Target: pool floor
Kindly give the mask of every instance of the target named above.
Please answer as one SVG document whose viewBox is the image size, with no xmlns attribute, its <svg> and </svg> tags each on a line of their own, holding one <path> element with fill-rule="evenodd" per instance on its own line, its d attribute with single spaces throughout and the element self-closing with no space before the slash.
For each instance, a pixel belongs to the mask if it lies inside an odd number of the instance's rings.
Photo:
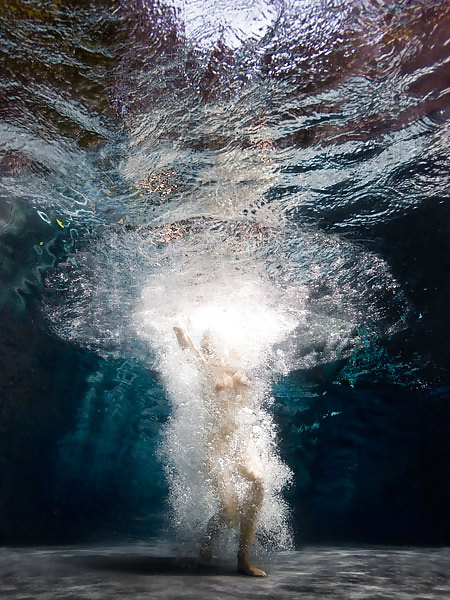
<svg viewBox="0 0 450 600">
<path fill-rule="evenodd" d="M 193 559 L 176 559 L 168 546 L 138 544 L 133 546 L 117 546 L 29 548 L 4 548 L 0 550 L 0 598 L 5 599 L 109 599 L 119 598 L 136 599 L 214 598 L 279 599 L 301 598 L 305 600 L 318 598 L 349 599 L 450 599 L 450 548 L 328 547 L 313 547 L 294 552 L 280 553 L 258 563 L 268 571 L 268 578 L 258 579 L 237 575 L 233 564 L 224 562 L 209 570 L 199 569 Z"/>
</svg>

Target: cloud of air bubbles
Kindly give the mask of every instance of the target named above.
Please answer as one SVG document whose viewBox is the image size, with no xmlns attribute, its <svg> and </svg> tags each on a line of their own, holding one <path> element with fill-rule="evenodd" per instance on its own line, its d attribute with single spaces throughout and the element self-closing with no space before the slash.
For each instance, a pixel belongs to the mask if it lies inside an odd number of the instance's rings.
<svg viewBox="0 0 450 600">
<path fill-rule="evenodd" d="M 274 377 L 299 368 L 306 369 L 350 355 L 357 342 L 359 329 L 373 322 L 381 333 L 394 331 L 400 319 L 385 310 L 396 296 L 396 284 L 383 262 L 361 249 L 338 238 L 305 229 L 276 228 L 209 218 L 194 218 L 173 224 L 109 232 L 79 250 L 74 260 L 63 263 L 47 278 L 47 314 L 54 330 L 61 336 L 107 355 L 135 356 L 159 372 L 171 405 L 171 416 L 166 425 L 160 452 L 170 483 L 171 518 L 177 533 L 191 545 L 199 542 L 209 518 L 218 510 L 217 499 L 205 461 L 209 451 L 211 425 L 205 388 L 205 376 L 191 352 L 179 346 L 173 327 L 184 328 L 198 350 L 207 333 L 218 357 L 231 369 L 243 371 L 249 379 L 248 400 L 235 409 L 232 446 L 245 454 L 243 460 L 254 461 L 263 477 L 265 494 L 259 531 L 267 546 L 286 547 L 290 544 L 288 509 L 281 495 L 291 479 L 291 472 L 278 456 L 276 427 L 271 416 L 271 387 Z M 245 494 L 245 482 L 236 477 L 234 483 L 238 498 Z M 223 455 L 220 463 L 231 468 L 235 458 Z"/>
<path fill-rule="evenodd" d="M 287 371 L 287 353 L 280 347 L 297 322 L 282 306 L 277 289 L 266 281 L 257 279 L 254 273 L 233 277 L 223 275 L 197 284 L 197 264 L 195 269 L 182 270 L 169 268 L 150 277 L 143 289 L 140 304 L 134 315 L 135 327 L 138 334 L 159 350 L 158 368 L 161 373 L 172 404 L 172 416 L 167 426 L 161 451 L 171 484 L 171 505 L 174 525 L 185 541 L 198 542 L 204 533 L 205 522 L 218 511 L 218 502 L 205 465 L 211 452 L 216 449 L 208 434 L 211 430 L 210 418 L 202 372 L 191 351 L 180 349 L 172 327 L 180 327 L 187 332 L 196 348 L 200 348 L 206 333 L 218 356 L 234 371 L 244 371 L 250 379 L 249 399 L 235 410 L 232 444 L 238 450 L 220 455 L 221 468 L 235 470 L 237 451 L 243 464 L 250 460 L 263 475 L 265 495 L 260 522 L 260 532 L 276 547 L 289 547 L 290 539 L 287 511 L 281 492 L 291 478 L 290 469 L 280 461 L 276 445 L 276 430 L 268 409 L 271 402 L 270 385 L 275 371 Z M 236 476 L 232 483 L 237 497 L 244 497 L 247 484 Z M 211 399 L 213 403 L 224 401 L 218 396 Z M 248 451 L 256 455 L 249 459 Z"/>
</svg>

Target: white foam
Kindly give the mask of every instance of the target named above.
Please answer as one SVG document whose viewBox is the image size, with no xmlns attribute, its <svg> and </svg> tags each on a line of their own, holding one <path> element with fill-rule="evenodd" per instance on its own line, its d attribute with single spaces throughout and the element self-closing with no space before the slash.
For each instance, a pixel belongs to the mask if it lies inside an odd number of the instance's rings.
<svg viewBox="0 0 450 600">
<path fill-rule="evenodd" d="M 276 303 L 277 292 L 267 281 L 255 279 L 255 273 L 237 278 L 223 276 L 211 281 L 195 282 L 197 269 L 175 270 L 165 265 L 164 270 L 155 274 L 143 289 L 140 305 L 134 316 L 137 333 L 159 350 L 159 367 L 172 403 L 172 416 L 166 429 L 162 453 L 171 486 L 170 499 L 174 524 L 182 538 L 196 542 L 204 532 L 205 524 L 217 509 L 217 502 L 203 466 L 207 451 L 208 417 L 200 373 L 189 352 L 180 349 L 173 331 L 173 326 L 182 326 L 189 334 L 194 344 L 198 347 L 204 334 L 208 332 L 214 342 L 214 347 L 227 363 L 248 373 L 251 380 L 251 407 L 243 407 L 236 415 L 237 426 L 233 443 L 240 448 L 248 447 L 257 454 L 254 460 L 263 475 L 265 495 L 261 517 L 260 528 L 276 547 L 288 547 L 290 542 L 287 508 L 281 497 L 281 492 L 292 476 L 290 470 L 279 458 L 276 441 L 276 429 L 268 410 L 270 385 L 275 369 L 284 370 L 284 354 L 278 352 L 274 361 L 273 346 L 282 341 L 295 325 L 295 320 Z M 234 487 L 237 495 L 243 495 L 241 482 Z M 223 468 L 232 459 L 222 456 Z"/>
</svg>

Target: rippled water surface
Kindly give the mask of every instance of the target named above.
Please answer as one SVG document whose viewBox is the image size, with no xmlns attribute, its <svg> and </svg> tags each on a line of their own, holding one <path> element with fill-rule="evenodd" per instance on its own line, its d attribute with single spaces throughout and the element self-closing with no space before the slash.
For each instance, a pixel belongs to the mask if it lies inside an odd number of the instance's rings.
<svg viewBox="0 0 450 600">
<path fill-rule="evenodd" d="M 87 380 L 89 388 L 60 450 L 59 473 L 75 472 L 96 435 L 91 477 L 111 471 L 122 424 L 132 409 L 125 402 L 130 382 L 141 419 L 137 436 L 143 444 L 133 451 L 142 463 L 155 459 L 146 445 L 167 416 L 160 459 L 171 465 L 174 480 L 198 459 L 198 439 L 186 425 L 186 406 L 194 419 L 197 394 L 188 363 L 177 347 L 171 326 L 182 323 L 198 344 L 204 331 L 213 329 L 223 353 L 231 352 L 260 384 L 258 406 L 264 411 L 266 432 L 275 430 L 270 417 L 273 381 L 297 373 L 314 373 L 345 386 L 362 383 L 425 387 L 445 382 L 449 344 L 438 323 L 446 311 L 438 286 L 428 289 L 425 278 L 444 281 L 450 267 L 446 253 L 438 248 L 448 229 L 448 163 L 450 88 L 450 11 L 448 1 L 319 0 L 199 1 L 45 2 L 0 1 L 0 233 L 3 305 L 19 313 L 31 304 L 42 329 L 78 348 L 86 348 L 105 361 Z M 268 530 L 281 527 L 274 515 L 286 511 L 278 494 L 290 475 L 274 444 L 268 442 L 267 468 L 273 470 L 273 496 L 266 508 Z M 195 475 L 173 501 L 175 513 L 190 531 L 203 524 Z M 143 367 L 164 384 L 169 399 L 149 393 Z M 100 387 L 111 410 L 100 424 L 95 422 Z M 287 405 L 304 402 L 287 384 Z M 108 383 L 113 364 L 119 364 L 112 388 Z M 307 388 L 303 399 L 319 393 Z"/>
</svg>

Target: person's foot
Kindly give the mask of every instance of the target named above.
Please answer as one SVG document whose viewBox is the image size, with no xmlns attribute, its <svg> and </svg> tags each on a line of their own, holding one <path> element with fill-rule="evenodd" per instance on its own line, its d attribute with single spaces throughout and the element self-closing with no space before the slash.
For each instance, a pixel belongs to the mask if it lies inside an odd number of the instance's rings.
<svg viewBox="0 0 450 600">
<path fill-rule="evenodd" d="M 264 577 L 267 575 L 265 571 L 256 567 L 248 560 L 238 560 L 238 565 L 237 567 L 238 573 L 250 576 L 259 577 Z"/>
</svg>

